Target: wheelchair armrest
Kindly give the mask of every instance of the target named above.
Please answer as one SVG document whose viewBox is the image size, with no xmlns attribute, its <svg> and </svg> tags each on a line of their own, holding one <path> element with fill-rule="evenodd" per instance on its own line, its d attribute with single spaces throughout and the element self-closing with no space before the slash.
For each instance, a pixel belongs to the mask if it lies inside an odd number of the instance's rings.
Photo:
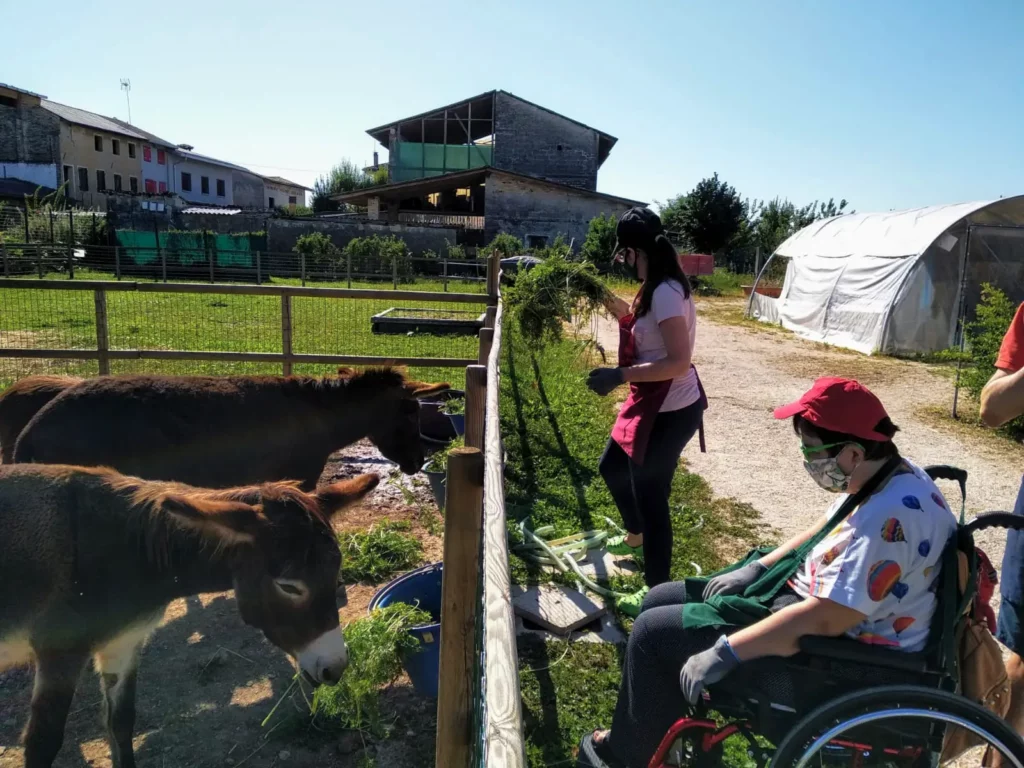
<svg viewBox="0 0 1024 768">
<path fill-rule="evenodd" d="M 799 641 L 799 647 L 802 652 L 811 656 L 850 662 L 870 667 L 881 667 L 916 673 L 929 671 L 926 653 L 910 653 L 862 643 L 847 637 L 803 636 Z"/>
</svg>

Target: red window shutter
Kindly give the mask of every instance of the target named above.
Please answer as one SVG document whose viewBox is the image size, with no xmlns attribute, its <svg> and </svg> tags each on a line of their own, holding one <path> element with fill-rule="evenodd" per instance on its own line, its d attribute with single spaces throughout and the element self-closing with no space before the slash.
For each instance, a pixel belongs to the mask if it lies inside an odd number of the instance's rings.
<svg viewBox="0 0 1024 768">
<path fill-rule="evenodd" d="M 151 162 L 152 160 L 151 147 L 147 146 L 143 146 L 143 158 L 145 162 Z"/>
<path fill-rule="evenodd" d="M 162 181 L 160 182 L 159 183 L 159 192 L 161 193 L 165 193 L 166 191 L 166 183 Z"/>
<path fill-rule="evenodd" d="M 156 192 L 156 182 L 152 179 L 145 179 L 145 190 L 147 194 L 152 194 Z"/>
<path fill-rule="evenodd" d="M 165 164 L 165 154 L 164 150 L 158 150 L 157 155 L 157 160 L 158 164 L 163 165 Z"/>
</svg>

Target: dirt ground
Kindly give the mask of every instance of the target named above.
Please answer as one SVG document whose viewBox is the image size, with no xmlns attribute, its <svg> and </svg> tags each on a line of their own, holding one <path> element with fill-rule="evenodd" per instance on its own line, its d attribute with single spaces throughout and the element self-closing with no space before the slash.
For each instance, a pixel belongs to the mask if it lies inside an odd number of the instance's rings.
<svg viewBox="0 0 1024 768">
<path fill-rule="evenodd" d="M 1024 470 L 1024 448 L 982 429 L 945 418 L 952 403 L 954 384 L 948 368 L 855 353 L 804 340 L 778 329 L 734 324 L 743 307 L 742 299 L 699 299 L 695 361 L 710 402 L 705 418 L 708 453 L 701 454 L 695 440 L 684 451 L 687 466 L 711 484 L 715 494 L 751 504 L 777 532 L 780 541 L 805 529 L 821 515 L 832 499 L 807 477 L 790 424 L 772 419 L 773 408 L 798 398 L 818 376 L 833 375 L 857 379 L 875 391 L 900 429 L 896 439 L 902 453 L 920 465 L 951 464 L 968 469 L 967 516 L 987 511 L 1012 509 Z M 1006 533 L 995 529 L 978 535 L 978 542 L 997 566 L 1001 562 Z M 613 356 L 617 347 L 618 329 L 608 320 L 601 321 L 598 339 Z M 955 484 L 940 483 L 952 509 L 959 511 L 959 490 Z"/>
<path fill-rule="evenodd" d="M 378 766 L 414 768 L 433 763 L 436 701 L 415 694 L 405 675 L 383 695 L 383 710 L 392 722 L 391 737 L 379 743 L 366 742 L 357 732 L 326 734 L 309 727 L 306 706 L 299 694 L 284 702 L 265 728 L 260 725 L 290 684 L 295 672 L 288 658 L 257 631 L 245 625 L 237 613 L 232 591 L 174 601 L 144 651 L 139 675 L 135 748 L 140 768 L 209 768 L 213 766 L 354 768 L 372 757 Z M 384 480 L 371 496 L 337 523 L 339 530 L 364 529 L 381 520 L 408 521 L 424 549 L 424 563 L 441 560 L 440 520 L 424 476 L 404 477 L 368 443 L 359 443 L 331 457 L 320 482 L 326 482 L 364 472 L 376 472 Z M 91 669 L 83 673 L 68 721 L 63 748 L 54 765 L 58 768 L 109 768 L 111 761 L 100 720 L 100 696 L 97 678 Z M 18 738 L 27 718 L 33 675 L 30 668 L 16 668 L 0 674 L 0 768 L 20 768 L 24 762 Z M 357 584 L 346 587 L 347 604 L 339 610 L 342 626 L 363 615 L 379 585 Z"/>
</svg>

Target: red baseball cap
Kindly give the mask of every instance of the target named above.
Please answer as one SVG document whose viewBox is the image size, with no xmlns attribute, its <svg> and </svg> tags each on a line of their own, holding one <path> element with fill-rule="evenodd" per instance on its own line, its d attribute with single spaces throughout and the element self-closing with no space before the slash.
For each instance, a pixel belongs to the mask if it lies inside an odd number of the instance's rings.
<svg viewBox="0 0 1024 768">
<path fill-rule="evenodd" d="M 824 377 L 816 380 L 811 388 L 797 401 L 776 409 L 773 416 L 777 419 L 787 419 L 799 414 L 815 426 L 832 431 L 880 442 L 891 441 L 891 437 L 875 431 L 874 427 L 888 416 L 880 400 L 868 389 L 856 381 L 833 377 Z"/>
</svg>

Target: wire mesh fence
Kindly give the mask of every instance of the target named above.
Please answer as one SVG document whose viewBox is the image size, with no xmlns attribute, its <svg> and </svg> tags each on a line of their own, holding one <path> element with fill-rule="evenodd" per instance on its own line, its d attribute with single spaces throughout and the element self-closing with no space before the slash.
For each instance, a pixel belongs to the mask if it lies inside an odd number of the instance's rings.
<svg viewBox="0 0 1024 768">
<path fill-rule="evenodd" d="M 412 375 L 428 380 L 462 385 L 465 365 L 477 359 L 478 333 L 488 296 L 452 293 L 442 301 L 439 293 L 422 294 L 384 290 L 352 291 L 282 285 L 248 286 L 145 283 L 129 281 L 99 283 L 77 280 L 55 285 L 14 278 L 0 281 L 0 388 L 25 375 L 42 373 L 88 376 L 103 372 L 203 374 L 276 373 L 326 374 L 343 365 L 395 361 L 409 365 Z M 452 314 L 452 310 L 471 310 L 438 332 L 382 326 L 373 319 L 388 310 L 423 309 Z"/>
<path fill-rule="evenodd" d="M 29 243 L 0 241 L 0 276 L 14 278 L 23 277 L 52 280 L 97 279 L 223 283 L 288 284 L 351 288 L 389 288 L 405 290 L 482 293 L 486 291 L 487 260 L 450 260 L 445 258 L 413 257 L 385 258 L 342 256 L 330 261 L 320 261 L 295 252 L 279 252 L 244 249 L 203 248 L 192 242 L 152 247 L 62 243 Z"/>
</svg>

